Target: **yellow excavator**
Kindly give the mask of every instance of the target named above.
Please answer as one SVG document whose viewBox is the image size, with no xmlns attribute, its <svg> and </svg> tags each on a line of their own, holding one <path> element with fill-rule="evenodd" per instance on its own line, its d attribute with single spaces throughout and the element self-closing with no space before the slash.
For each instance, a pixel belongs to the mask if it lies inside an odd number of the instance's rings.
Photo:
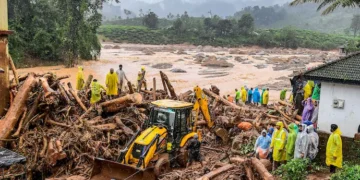
<svg viewBox="0 0 360 180">
<path fill-rule="evenodd" d="M 216 133 L 223 141 L 228 142 L 228 134 L 226 130 L 221 128 L 216 128 L 210 116 L 208 105 L 208 100 L 201 90 L 198 86 L 194 88 L 195 95 L 194 98 L 194 103 L 172 100 L 159 100 L 151 103 L 151 109 L 149 117 L 144 125 L 146 128 L 143 132 L 138 131 L 128 142 L 125 147 L 121 152 L 117 161 L 111 161 L 99 158 L 95 159 L 90 180 L 150 180 L 155 179 L 170 169 L 170 163 L 176 163 L 182 166 L 186 165 L 188 154 L 186 148 L 188 142 L 197 133 L 201 142 L 201 132 L 197 126 L 197 122 L 200 111 L 207 122 L 208 129 Z"/>
</svg>

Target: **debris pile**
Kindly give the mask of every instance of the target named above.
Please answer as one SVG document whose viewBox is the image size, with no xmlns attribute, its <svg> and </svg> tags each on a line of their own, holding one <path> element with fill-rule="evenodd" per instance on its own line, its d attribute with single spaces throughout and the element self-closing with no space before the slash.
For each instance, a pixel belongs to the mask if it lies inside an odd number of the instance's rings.
<svg viewBox="0 0 360 180">
<path fill-rule="evenodd" d="M 134 92 L 132 83 L 128 83 L 128 90 L 117 99 L 109 100 L 104 99 L 96 108 L 89 103 L 89 87 L 93 77 L 89 76 L 84 89 L 76 93 L 69 82 L 66 88 L 61 80 L 69 77 L 57 77 L 50 73 L 40 75 L 32 74 L 19 78 L 18 91 L 12 91 L 14 97 L 6 115 L 0 123 L 0 143 L 4 146 L 27 157 L 27 179 L 38 179 L 42 177 L 58 177 L 72 175 L 78 175 L 89 178 L 92 170 L 92 164 L 95 157 L 116 161 L 124 145 L 136 132 L 140 131 L 149 111 L 149 101 L 168 98 L 191 102 L 193 98 L 190 91 L 177 95 L 166 74 L 160 72 L 161 78 L 164 88 L 159 90 L 154 86 L 150 91 L 142 90 L 138 94 Z M 250 132 L 236 133 L 232 143 L 222 145 L 213 134 L 206 128 L 202 128 L 204 144 L 203 151 L 211 152 L 205 158 L 207 169 L 201 170 L 195 167 L 179 171 L 172 171 L 163 175 L 163 179 L 183 179 L 206 178 L 211 179 L 215 178 L 224 179 L 243 176 L 252 177 L 259 177 L 271 179 L 271 175 L 260 161 L 254 158 L 246 158 L 238 156 L 246 153 L 237 153 L 242 144 L 248 144 L 264 128 L 271 123 L 275 123 L 280 120 L 286 123 L 296 122 L 297 115 L 293 115 L 291 105 L 282 101 L 270 107 L 239 106 L 234 104 L 221 96 L 218 88 L 213 85 L 212 90 L 203 89 L 204 94 L 208 96 L 211 116 L 217 127 L 221 127 L 229 131 L 235 127 L 241 122 L 249 122 L 254 126 Z M 8 178 L 22 170 L 15 166 L 5 171 Z M 197 124 L 200 126 L 208 123 L 200 118 Z"/>
</svg>

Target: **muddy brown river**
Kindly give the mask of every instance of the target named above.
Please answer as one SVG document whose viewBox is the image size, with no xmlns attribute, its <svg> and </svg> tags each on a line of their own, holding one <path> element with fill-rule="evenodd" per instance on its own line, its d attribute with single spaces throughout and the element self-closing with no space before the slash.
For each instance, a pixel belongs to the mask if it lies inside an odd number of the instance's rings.
<svg viewBox="0 0 360 180">
<path fill-rule="evenodd" d="M 308 58 L 323 53 L 336 56 L 338 52 L 334 51 L 326 52 L 314 50 L 273 50 L 268 53 L 264 53 L 261 51 L 270 51 L 255 47 L 239 48 L 242 51 L 247 52 L 247 54 L 230 54 L 228 49 L 224 48 L 204 47 L 199 47 L 188 45 L 144 45 L 124 44 L 104 43 L 99 61 L 87 61 L 80 64 L 85 69 L 84 73 L 86 77 L 91 74 L 104 84 L 106 75 L 111 68 L 118 69 L 118 65 L 122 64 L 127 77 L 131 82 L 135 83 L 138 72 L 143 65 L 146 68 L 147 74 L 146 78 L 148 82 L 148 86 L 152 88 L 152 79 L 156 77 L 157 89 L 162 87 L 160 79 L 159 69 L 152 68 L 153 65 L 160 63 L 172 64 L 171 68 L 161 70 L 167 74 L 178 94 L 192 89 L 197 85 L 203 88 L 207 88 L 213 85 L 219 87 L 221 95 L 225 95 L 229 94 L 234 95 L 235 88 L 239 88 L 245 85 L 248 87 L 258 87 L 262 89 L 263 85 L 272 84 L 277 88 L 270 89 L 270 102 L 279 99 L 279 89 L 290 86 L 286 79 L 293 73 L 293 69 L 287 69 L 275 71 L 273 69 L 274 64 L 269 64 L 267 60 L 275 57 L 285 59 L 291 57 Z M 77 67 L 71 68 L 66 68 L 62 66 L 53 66 L 49 67 L 42 67 L 18 69 L 20 75 L 30 72 L 43 73 L 48 72 L 52 72 L 59 76 L 66 75 L 71 75 L 69 79 L 64 80 L 65 83 L 69 81 L 75 86 Z M 230 68 L 206 67 L 199 64 L 194 61 L 194 56 L 200 53 L 205 56 L 215 56 L 230 63 L 235 65 Z M 174 73 L 170 71 L 175 68 L 185 70 L 187 73 Z M 145 55 L 141 50 L 148 49 L 154 52 L 154 55 Z M 242 63 L 235 61 L 235 57 L 245 58 L 247 63 Z M 322 64 L 317 61 L 305 65 L 308 67 L 317 66 L 315 65 Z M 186 54 L 176 53 L 179 49 L 184 50 Z M 265 66 L 260 69 L 255 66 Z M 253 52 L 261 52 L 256 54 Z M 282 82 L 277 86 L 278 82 Z"/>
</svg>

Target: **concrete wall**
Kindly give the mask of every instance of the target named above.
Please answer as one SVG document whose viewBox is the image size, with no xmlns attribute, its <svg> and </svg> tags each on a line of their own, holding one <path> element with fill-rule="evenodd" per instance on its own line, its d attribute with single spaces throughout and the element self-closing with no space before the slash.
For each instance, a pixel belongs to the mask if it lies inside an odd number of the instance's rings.
<svg viewBox="0 0 360 180">
<path fill-rule="evenodd" d="M 318 126 L 320 130 L 330 133 L 330 124 L 337 124 L 345 137 L 349 137 L 353 138 L 355 133 L 357 133 L 358 127 L 360 124 L 360 86 L 352 85 L 347 85 L 343 84 L 322 82 L 322 86 L 321 90 L 320 101 L 319 117 Z M 345 100 L 344 109 L 333 108 L 333 99 L 340 99 Z"/>
</svg>

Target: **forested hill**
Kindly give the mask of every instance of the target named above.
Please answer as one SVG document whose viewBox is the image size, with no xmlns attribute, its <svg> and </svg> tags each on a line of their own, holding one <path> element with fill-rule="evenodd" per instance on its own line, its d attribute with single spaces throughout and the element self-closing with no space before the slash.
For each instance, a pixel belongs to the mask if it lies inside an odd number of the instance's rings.
<svg viewBox="0 0 360 180">
<path fill-rule="evenodd" d="M 282 28 L 288 26 L 293 26 L 301 29 L 312 30 L 329 33 L 350 33 L 349 29 L 353 15 L 360 14 L 359 9 L 353 8 L 340 8 L 325 16 L 321 15 L 321 12 L 317 11 L 318 4 L 312 4 L 312 3 L 295 6 L 289 6 L 289 4 L 278 5 L 274 5 L 263 3 L 266 6 L 261 5 L 257 5 L 241 7 L 234 5 L 229 8 L 226 6 L 202 6 L 195 13 L 191 10 L 196 7 L 190 6 L 186 9 L 184 7 L 178 9 L 185 9 L 184 11 L 168 9 L 166 15 L 163 14 L 166 9 L 160 9 L 156 8 L 150 10 L 157 14 L 161 20 L 159 27 L 167 27 L 171 26 L 171 22 L 166 22 L 173 20 L 182 15 L 186 11 L 189 16 L 198 17 L 208 17 L 216 15 L 223 18 L 229 18 L 240 19 L 242 14 L 249 13 L 255 18 L 255 25 L 259 28 Z M 129 6 L 126 3 L 119 6 L 106 5 L 104 8 L 105 17 L 102 21 L 107 22 L 112 21 L 111 24 L 136 26 L 141 25 L 141 21 L 136 21 L 136 18 L 140 18 L 149 11 L 148 10 L 138 9 L 135 10 L 133 6 Z M 237 6 L 239 10 L 235 10 Z"/>
</svg>

